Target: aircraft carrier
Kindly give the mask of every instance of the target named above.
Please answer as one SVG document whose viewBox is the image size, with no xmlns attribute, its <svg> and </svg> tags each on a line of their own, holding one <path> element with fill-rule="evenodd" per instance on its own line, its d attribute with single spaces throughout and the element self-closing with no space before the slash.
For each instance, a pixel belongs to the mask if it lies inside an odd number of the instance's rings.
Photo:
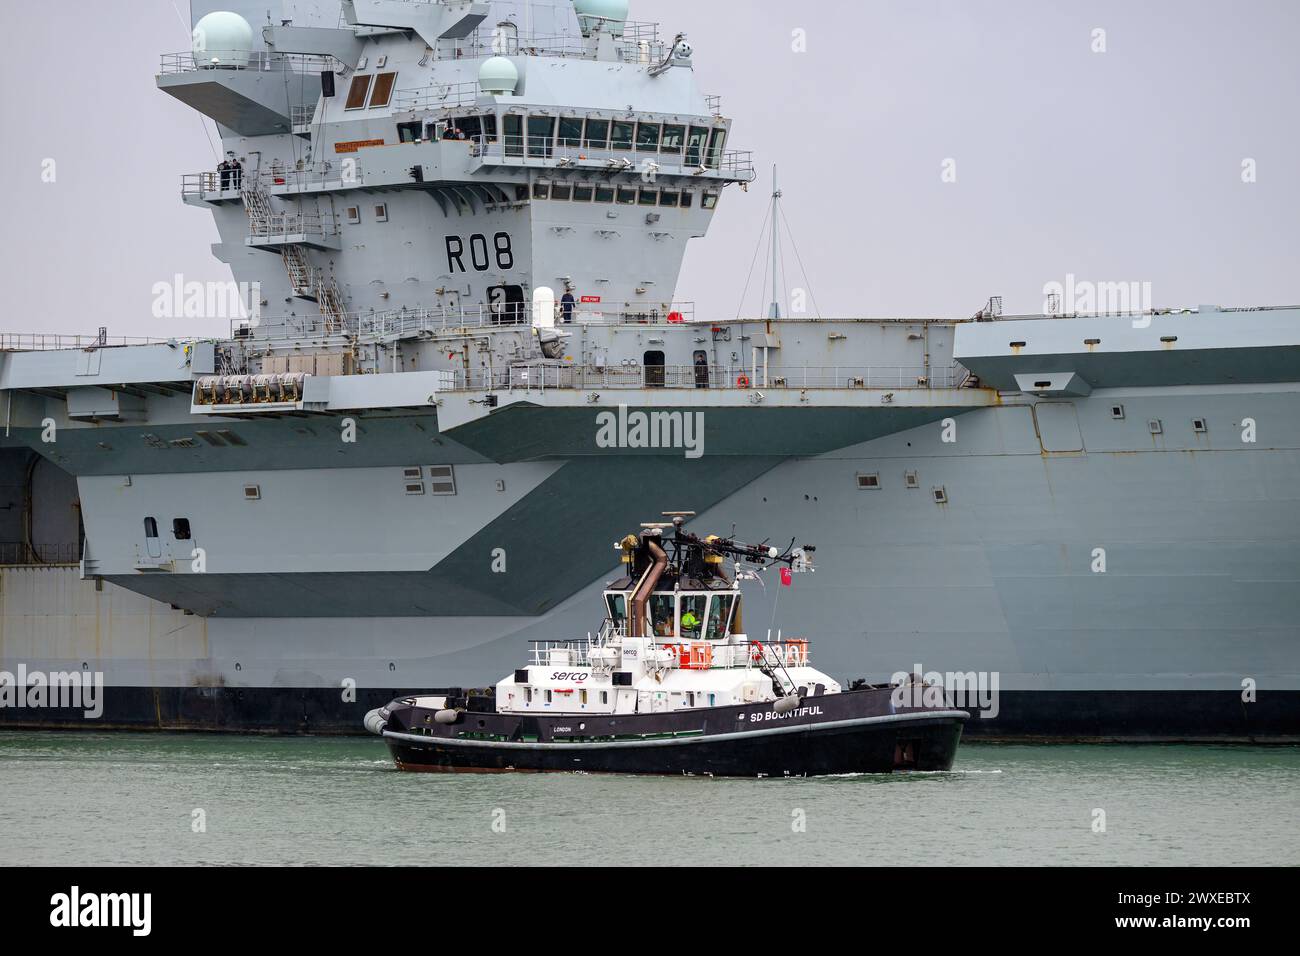
<svg viewBox="0 0 1300 956">
<path fill-rule="evenodd" d="M 533 640 L 598 630 L 589 610 L 618 566 L 614 538 L 649 513 L 692 510 L 697 534 L 759 527 L 817 542 L 819 573 L 795 587 L 749 593 L 750 630 L 815 634 L 818 663 L 838 679 L 881 680 L 916 667 L 996 688 L 996 702 L 967 723 L 968 737 L 1284 741 L 1300 734 L 1300 308 L 1144 308 L 1005 317 L 994 300 L 974 318 L 807 318 L 779 306 L 742 321 L 697 314 L 673 296 L 688 243 L 756 179 L 753 156 L 736 148 L 722 101 L 697 87 L 689 38 L 631 20 L 622 0 L 227 0 L 194 4 L 194 48 L 161 58 L 157 87 L 217 123 L 225 162 L 181 177 L 180 200 L 214 217 L 221 238 L 213 251 L 250 294 L 229 338 L 132 342 L 14 332 L 1 340 L 0 673 L 103 674 L 103 728 L 360 733 L 363 714 L 403 694 L 490 683 Z M 0 727 L 80 725 L 79 709 L 0 706 Z M 545 545 L 565 535 L 563 558 Z"/>
</svg>

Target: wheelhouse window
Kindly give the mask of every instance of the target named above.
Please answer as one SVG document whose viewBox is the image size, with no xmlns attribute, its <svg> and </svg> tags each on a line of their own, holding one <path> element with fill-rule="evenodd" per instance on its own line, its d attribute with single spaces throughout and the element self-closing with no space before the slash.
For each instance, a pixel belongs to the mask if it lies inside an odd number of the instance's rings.
<svg viewBox="0 0 1300 956">
<path fill-rule="evenodd" d="M 716 208 L 718 201 L 718 195 L 713 193 L 705 193 L 703 199 L 703 209 L 710 210 Z"/>
<path fill-rule="evenodd" d="M 661 133 L 661 125 L 657 123 L 649 123 L 643 122 L 638 124 L 637 130 L 636 149 L 641 152 L 654 152 L 658 150 Z"/>
<path fill-rule="evenodd" d="M 606 594 L 606 601 L 610 619 L 617 625 L 621 626 L 625 623 L 627 618 L 626 607 L 626 598 L 624 594 L 620 593 Z"/>
<path fill-rule="evenodd" d="M 617 194 L 617 203 L 623 205 L 634 205 L 636 202 L 637 192 L 636 188 L 628 187 L 618 187 Z"/>
<path fill-rule="evenodd" d="M 414 143 L 419 141 L 422 131 L 420 121 L 409 122 L 397 124 L 399 142 L 404 143 Z"/>
<path fill-rule="evenodd" d="M 559 145 L 561 149 L 576 149 L 581 147 L 582 143 L 584 121 L 580 118 L 564 117 L 559 120 Z"/>
<path fill-rule="evenodd" d="M 571 199 L 572 189 L 571 185 L 566 183 L 556 183 L 552 185 L 551 195 L 551 199 L 558 201 L 567 201 Z"/>
<path fill-rule="evenodd" d="M 396 74 L 395 72 L 385 72 L 377 75 L 374 82 L 369 101 L 370 108 L 385 107 L 390 103 L 394 86 Z"/>
<path fill-rule="evenodd" d="M 642 187 L 639 192 L 638 201 L 639 205 L 646 206 L 653 206 L 657 205 L 658 197 L 658 190 L 653 188 Z"/>
<path fill-rule="evenodd" d="M 705 635 L 706 639 L 711 641 L 723 639 L 727 636 L 732 610 L 736 597 L 732 594 L 715 594 L 711 598 L 708 614 L 707 628 Z"/>
<path fill-rule="evenodd" d="M 693 193 L 689 191 L 683 191 L 681 194 L 680 207 L 684 209 L 693 207 Z"/>
<path fill-rule="evenodd" d="M 703 630 L 705 621 L 705 606 L 708 596 L 704 594 L 683 594 L 680 599 L 681 611 L 679 620 L 680 626 L 680 634 L 683 639 L 698 640 Z"/>
<path fill-rule="evenodd" d="M 610 132 L 610 121 L 602 119 L 587 119 L 586 124 L 585 146 L 590 149 L 608 149 Z"/>
<path fill-rule="evenodd" d="M 548 158 L 552 155 L 556 121 L 555 117 L 535 116 L 530 116 L 527 123 L 528 135 L 528 156 L 536 158 Z"/>
<path fill-rule="evenodd" d="M 680 192 L 669 190 L 663 190 L 660 194 L 659 205 L 666 207 L 675 207 L 679 204 L 680 196 Z"/>
<path fill-rule="evenodd" d="M 573 188 L 573 201 L 578 202 L 591 202 L 594 192 L 593 187 L 589 185 L 575 184 Z"/>
<path fill-rule="evenodd" d="M 550 192 L 550 184 L 543 182 L 536 182 L 533 186 L 533 190 L 532 195 L 534 199 L 539 199 L 544 200 L 549 198 Z"/>
<path fill-rule="evenodd" d="M 607 186 L 597 186 L 595 189 L 595 201 L 601 203 L 613 203 L 615 194 L 613 187 Z"/>
<path fill-rule="evenodd" d="M 361 109 L 365 106 L 373 75 L 369 74 L 358 74 L 353 77 L 345 105 L 345 110 L 352 110 Z"/>
<path fill-rule="evenodd" d="M 676 596 L 671 593 L 656 593 L 651 595 L 649 606 L 652 627 L 655 635 L 659 637 L 675 637 L 675 613 Z"/>
<path fill-rule="evenodd" d="M 614 150 L 631 150 L 633 146 L 636 124 L 632 122 L 614 121 L 611 128 L 611 145 Z"/>
</svg>

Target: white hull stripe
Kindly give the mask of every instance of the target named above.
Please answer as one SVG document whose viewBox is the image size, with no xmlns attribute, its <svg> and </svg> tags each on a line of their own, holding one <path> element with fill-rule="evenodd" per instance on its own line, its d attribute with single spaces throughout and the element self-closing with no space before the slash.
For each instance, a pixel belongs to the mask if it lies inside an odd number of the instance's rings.
<svg viewBox="0 0 1300 956">
<path fill-rule="evenodd" d="M 958 710 L 944 711 L 928 711 L 923 713 L 885 715 L 815 723 L 796 723 L 773 727 L 708 735 L 697 734 L 686 737 L 664 737 L 640 740 L 614 740 L 583 742 L 543 742 L 489 741 L 460 738 L 429 737 L 384 730 L 382 736 L 427 747 L 435 745 L 512 750 L 544 749 L 549 750 L 584 750 L 617 748 L 621 749 L 686 745 L 730 741 L 827 729 L 836 729 L 902 722 L 934 723 L 954 719 L 964 720 L 968 718 L 967 712 Z"/>
</svg>

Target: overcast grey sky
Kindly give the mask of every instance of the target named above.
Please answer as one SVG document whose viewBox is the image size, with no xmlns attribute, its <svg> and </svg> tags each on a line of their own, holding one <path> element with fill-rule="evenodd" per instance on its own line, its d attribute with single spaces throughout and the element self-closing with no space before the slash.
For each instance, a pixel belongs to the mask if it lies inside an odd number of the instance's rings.
<svg viewBox="0 0 1300 956">
<path fill-rule="evenodd" d="M 787 212 L 818 305 L 825 315 L 970 315 L 992 294 L 1002 294 L 1007 313 L 1041 311 L 1043 285 L 1072 273 L 1084 281 L 1150 281 L 1156 306 L 1300 304 L 1300 4 L 1293 0 L 1085 2 L 1030 0 L 890 0 L 801 4 L 778 0 L 723 4 L 683 0 L 633 0 L 633 17 L 689 33 L 701 82 L 736 120 L 732 147 L 754 150 L 763 178 L 746 194 L 729 188 L 708 238 L 692 244 L 679 293 L 703 317 L 734 317 L 764 217 L 771 164 L 779 164 Z M 188 29 L 169 0 L 48 0 L 15 8 L 8 21 L 11 47 L 3 61 L 0 248 L 7 302 L 3 330 L 88 332 L 107 324 L 112 334 L 175 335 L 224 332 L 224 324 L 152 318 L 152 285 L 181 272 L 187 280 L 229 279 L 208 248 L 218 238 L 209 214 L 180 204 L 179 174 L 209 168 L 215 160 L 201 119 L 153 85 L 159 54 L 188 48 Z M 57 182 L 42 183 L 42 161 L 57 161 Z M 1245 159 L 1256 161 L 1257 182 L 1241 182 Z M 806 53 L 791 49 L 794 30 L 806 31 Z M 955 160 L 956 183 L 940 179 L 946 159 Z M 1105 30 L 1106 53 L 1092 52 L 1097 28 Z"/>
</svg>

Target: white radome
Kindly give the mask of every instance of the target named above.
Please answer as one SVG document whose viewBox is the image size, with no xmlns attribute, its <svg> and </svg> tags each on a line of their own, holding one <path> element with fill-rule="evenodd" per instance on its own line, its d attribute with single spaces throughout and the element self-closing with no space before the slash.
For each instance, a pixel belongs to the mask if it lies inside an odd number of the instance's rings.
<svg viewBox="0 0 1300 956">
<path fill-rule="evenodd" d="M 482 90 L 486 93 L 498 95 L 513 95 L 518 86 L 519 74 L 518 69 L 510 59 L 500 56 L 494 56 L 484 61 L 479 71 L 479 83 Z"/>
<path fill-rule="evenodd" d="M 232 12 L 218 11 L 203 16 L 195 26 L 192 35 L 192 49 L 196 66 L 247 67 L 254 48 L 254 36 L 252 27 L 241 15 Z"/>
</svg>

